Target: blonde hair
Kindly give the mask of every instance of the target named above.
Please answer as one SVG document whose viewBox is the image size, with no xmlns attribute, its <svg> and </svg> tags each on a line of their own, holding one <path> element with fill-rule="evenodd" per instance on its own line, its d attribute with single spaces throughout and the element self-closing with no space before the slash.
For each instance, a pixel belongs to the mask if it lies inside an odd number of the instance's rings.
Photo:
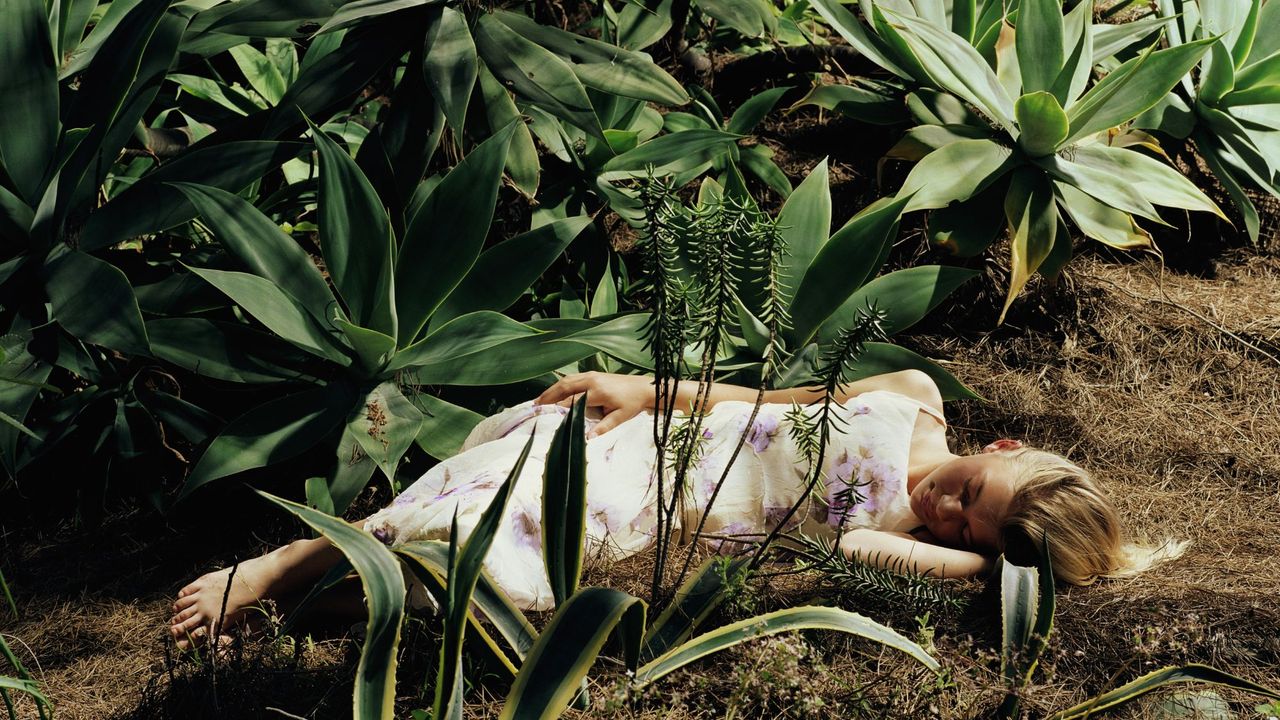
<svg viewBox="0 0 1280 720">
<path fill-rule="evenodd" d="M 1085 470 L 1063 457 L 1047 451 L 1026 447 L 1001 452 L 1014 471 L 1014 492 L 1001 528 L 999 549 L 1013 562 L 1031 565 L 1042 550 L 1042 539 L 1047 535 L 1054 575 L 1062 581 L 1077 585 L 1090 584 L 1098 578 L 1131 576 L 1182 554 L 1188 543 L 1169 540 L 1154 548 L 1129 542 L 1125 539 L 1118 514 L 1093 477 Z"/>
</svg>

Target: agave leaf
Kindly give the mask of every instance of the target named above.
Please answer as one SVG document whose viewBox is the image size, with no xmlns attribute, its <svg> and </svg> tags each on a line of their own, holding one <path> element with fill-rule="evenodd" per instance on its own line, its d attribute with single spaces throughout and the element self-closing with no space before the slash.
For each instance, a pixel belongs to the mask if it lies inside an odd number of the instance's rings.
<svg viewBox="0 0 1280 720">
<path fill-rule="evenodd" d="M 1054 181 L 1055 194 L 1059 204 L 1084 235 L 1119 249 L 1128 250 L 1153 247 L 1151 235 L 1137 225 L 1130 214 L 1099 201 L 1070 183 Z"/>
<path fill-rule="evenodd" d="M 856 16 L 836 0 L 811 0 L 810 4 L 843 38 L 861 54 L 881 67 L 905 79 L 912 80 L 916 79 L 896 61 L 902 58 L 891 57 L 892 53 L 882 40 L 869 31 Z"/>
<path fill-rule="evenodd" d="M 184 197 L 229 252 L 243 263 L 253 274 L 270 281 L 300 305 L 319 323 L 323 323 L 338 310 L 335 299 L 319 270 L 301 246 L 256 208 L 240 197 L 220 189 L 175 182 L 172 186 Z"/>
<path fill-rule="evenodd" d="M 1064 20 L 1065 37 L 1069 54 L 1065 59 L 1061 70 L 1050 89 L 1062 107 L 1070 107 L 1085 89 L 1091 75 L 1095 37 L 1092 21 L 1094 4 L 1092 0 L 1084 0 L 1068 13 Z"/>
<path fill-rule="evenodd" d="M 910 128 L 895 145 L 886 153 L 886 157 L 905 160 L 912 162 L 918 162 L 934 151 L 958 141 L 978 139 L 992 139 L 992 134 L 990 128 L 979 128 L 968 125 L 947 125 L 925 124 Z"/>
<path fill-rule="evenodd" d="M 231 48 L 230 54 L 251 87 L 271 105 L 277 104 L 287 90 L 287 83 L 279 68 L 264 53 L 246 43 Z"/>
<path fill-rule="evenodd" d="M 478 70 L 478 83 L 490 132 L 497 132 L 514 121 L 518 121 L 506 161 L 506 170 L 517 187 L 530 198 L 537 193 L 540 176 L 538 153 L 531 134 L 511 96 L 486 67 L 481 65 Z"/>
<path fill-rule="evenodd" d="M 1252 7 L 1261 4 L 1252 0 L 1209 0 L 1198 4 L 1200 12 L 1200 34 L 1204 37 L 1218 36 L 1224 45 L 1224 50 L 1228 50 L 1227 61 L 1234 66 L 1234 60 L 1229 52 L 1236 44 L 1252 15 Z M 1204 67 L 1203 72 L 1215 72 L 1210 67 Z M 1217 57 L 1210 60 L 1210 65 L 1217 63 Z"/>
<path fill-rule="evenodd" d="M 977 271 L 962 268 L 938 265 L 924 265 L 896 271 L 877 277 L 855 291 L 835 314 L 822 325 L 818 335 L 822 342 L 827 342 L 834 338 L 840 328 L 853 320 L 853 310 L 873 305 L 887 314 L 883 325 L 886 335 L 891 336 L 917 323 L 960 285 L 978 275 Z"/>
<path fill-rule="evenodd" d="M 459 360 L 470 355 L 476 355 L 506 342 L 538 334 L 535 329 L 493 311 L 478 311 L 456 317 L 433 331 L 424 339 L 395 353 L 388 367 L 389 371 L 425 365 L 435 365 Z"/>
<path fill-rule="evenodd" d="M 1079 164 L 1110 174 L 1121 182 L 1129 184 L 1149 201 L 1156 205 L 1209 212 L 1225 218 L 1220 209 L 1188 179 L 1174 168 L 1139 152 L 1097 144 L 1083 144 L 1075 148 L 1074 158 Z"/>
<path fill-rule="evenodd" d="M 1003 180 L 990 186 L 966 202 L 953 204 L 930 212 L 927 219 L 926 232 L 931 243 L 957 257 L 973 257 L 983 253 L 1006 227 L 1003 215 L 1003 201 L 1009 184 Z"/>
<path fill-rule="evenodd" d="M 493 579 L 482 569 L 471 600 L 485 619 L 489 620 L 514 652 L 517 660 L 522 661 L 536 642 L 537 633 L 522 612 L 516 607 Z M 418 541 L 398 545 L 392 550 L 403 556 L 412 556 L 414 561 L 443 577 L 447 574 L 449 545 L 440 541 Z"/>
<path fill-rule="evenodd" d="M 784 305 L 789 304 L 800 286 L 805 275 L 829 238 L 832 208 L 829 186 L 827 161 L 824 157 L 809 173 L 804 180 L 790 195 L 779 213 L 777 220 L 785 247 L 784 265 L 779 278 L 779 294 Z"/>
<path fill-rule="evenodd" d="M 817 85 L 792 107 L 815 105 L 870 124 L 883 125 L 893 125 L 903 122 L 907 119 L 899 96 L 891 91 L 892 86 L 884 83 L 878 83 L 861 78 L 854 78 L 851 84 L 829 84 Z"/>
<path fill-rule="evenodd" d="M 1023 93 L 1047 92 L 1051 90 L 1063 67 L 1065 58 L 1064 43 L 1064 23 L 1062 5 L 1058 0 L 1020 0 L 1017 25 L 1016 48 L 1021 76 Z"/>
<path fill-rule="evenodd" d="M 427 5 L 438 4 L 442 0 L 357 0 L 345 4 L 317 31 L 316 35 L 332 32 L 365 22 L 370 19 Z"/>
<path fill-rule="evenodd" d="M 682 105 L 689 102 L 689 97 L 678 81 L 654 63 L 647 54 L 624 49 L 609 43 L 539 23 L 524 15 L 497 9 L 492 16 L 520 36 L 541 46 L 569 61 L 569 66 L 583 85 L 616 95 L 668 105 Z"/>
<path fill-rule="evenodd" d="M 939 663 L 918 645 L 889 628 L 859 614 L 835 608 L 806 606 L 784 609 L 734 623 L 701 635 L 636 670 L 635 683 L 637 687 L 644 687 L 674 671 L 706 656 L 734 646 L 748 640 L 794 630 L 833 630 L 868 638 L 905 653 L 935 672 L 939 670 Z"/>
<path fill-rule="evenodd" d="M 765 16 L 772 20 L 769 8 L 761 6 L 760 0 L 699 0 L 698 9 L 727 26 L 750 38 L 758 38 L 764 35 L 767 29 Z"/>
<path fill-rule="evenodd" d="M 1260 59 L 1269 57 L 1280 51 L 1280 6 L 1268 2 L 1262 3 L 1255 26 L 1255 34 L 1249 55 L 1250 58 Z"/>
<path fill-rule="evenodd" d="M 911 171 L 898 193 L 899 197 L 911 197 L 904 212 L 943 207 L 954 201 L 964 201 L 977 194 L 994 182 L 1015 166 L 1016 161 L 1011 149 L 988 139 L 973 139 L 952 142 L 924 157 Z"/>
<path fill-rule="evenodd" d="M 482 14 L 474 29 L 474 37 L 479 54 L 490 71 L 521 98 L 572 124 L 607 144 L 599 121 L 582 84 L 569 65 L 553 53 L 512 30 L 501 21 L 490 14 Z"/>
<path fill-rule="evenodd" d="M 577 591 L 582 569 L 583 542 L 585 538 L 587 465 L 585 450 L 585 415 L 588 396 L 584 392 L 560 424 L 547 451 L 542 496 L 542 529 L 543 557 L 556 605 L 561 605 Z"/>
<path fill-rule="evenodd" d="M 865 346 L 856 363 L 847 376 L 851 382 L 868 377 L 908 369 L 916 369 L 926 373 L 933 379 L 945 400 L 968 399 L 983 399 L 980 395 L 937 364 L 918 354 L 905 348 L 887 343 L 869 342 Z"/>
<path fill-rule="evenodd" d="M 1054 247 L 1058 225 L 1058 217 L 1051 185 L 1044 173 L 1028 168 L 1020 168 L 1012 177 L 1005 201 L 1005 214 L 1009 225 L 1011 237 L 1010 282 L 1007 297 L 997 324 L 1001 324 L 1010 306 L 1033 274 L 1047 258 Z"/>
<path fill-rule="evenodd" d="M 745 557 L 726 561 L 718 557 L 710 557 L 703 561 L 690 578 L 683 583 L 668 606 L 646 631 L 641 652 L 641 661 L 648 661 L 665 654 L 686 641 L 708 616 L 727 598 L 725 581 L 743 569 L 748 561 Z"/>
<path fill-rule="evenodd" d="M 1097 24 L 1092 27 L 1093 47 L 1092 57 L 1089 63 L 1091 67 L 1105 61 L 1121 50 L 1152 35 L 1168 23 L 1168 18 L 1156 15 L 1119 24 Z M 1180 45 L 1180 42 L 1173 42 L 1173 38 L 1170 34 L 1170 46 Z"/>
<path fill-rule="evenodd" d="M 350 155 L 307 119 L 320 160 L 319 219 L 321 248 L 329 274 L 349 309 L 355 323 L 395 338 L 397 332 L 394 277 L 392 269 L 394 250 L 389 218 L 381 200 Z"/>
<path fill-rule="evenodd" d="M 292 297 L 271 280 L 247 273 L 190 267 L 191 271 L 221 291 L 270 330 L 285 340 L 319 357 L 347 366 L 351 361 L 338 340 L 332 336 Z"/>
<path fill-rule="evenodd" d="M 954 95 L 929 88 L 921 87 L 906 95 L 906 104 L 909 112 L 916 121 L 925 125 L 965 125 L 975 128 L 989 128 L 987 124 Z"/>
<path fill-rule="evenodd" d="M 793 190 L 787 176 L 776 164 L 773 160 L 773 151 L 765 145 L 758 145 L 739 148 L 741 167 L 754 175 L 777 193 L 784 201 L 789 198 Z"/>
<path fill-rule="evenodd" d="M 0 375 L 9 381 L 0 383 L 0 410 L 20 422 L 25 419 L 40 390 L 48 378 L 54 366 L 33 356 L 27 349 L 32 336 L 28 333 L 11 332 L 0 336 L 0 348 L 5 356 L 0 366 Z M 11 476 L 18 470 L 17 447 L 20 434 L 16 429 L 6 426 L 0 426 L 0 463 Z"/>
<path fill-rule="evenodd" d="M 464 313 L 482 310 L 502 311 L 518 300 L 579 234 L 591 224 L 592 218 L 584 215 L 555 220 L 497 244 L 482 253 L 467 274 L 432 316 L 432 324 L 442 324 Z"/>
<path fill-rule="evenodd" d="M 377 718 L 388 720 L 394 717 L 397 653 L 405 601 L 404 578 L 394 555 L 371 535 L 341 520 L 300 504 L 257 491 L 259 495 L 289 511 L 324 536 L 345 555 L 360 577 L 368 610 L 365 639 L 356 673 L 353 695 L 353 716 L 363 720 Z"/>
<path fill-rule="evenodd" d="M 1025 654 L 1035 621 L 1039 590 L 1038 571 L 1034 568 L 1016 565 L 1002 558 L 1000 575 L 1001 579 L 1002 634 L 1001 655 L 1001 674 L 1007 684 L 1013 685 L 1021 675 L 1018 666 L 1019 659 Z"/>
<path fill-rule="evenodd" d="M 1127 213 L 1134 214 L 1164 224 L 1150 201 L 1134 187 L 1111 174 L 1089 165 L 1073 162 L 1058 156 L 1052 155 L 1036 159 L 1036 163 L 1045 169 L 1055 179 L 1071 185 L 1088 194 L 1100 202 Z"/>
<path fill-rule="evenodd" d="M 425 393 L 414 393 L 408 397 L 424 414 L 423 422 L 415 441 L 420 448 L 433 457 L 443 460 L 453 456 L 461 450 L 467 437 L 484 416 Z"/>
<path fill-rule="evenodd" d="M 1174 667 L 1168 667 L 1149 673 L 1113 690 L 1085 702 L 1052 715 L 1050 720 L 1072 720 L 1096 715 L 1156 689 L 1172 683 L 1197 682 L 1221 685 L 1258 694 L 1271 699 L 1280 700 L 1280 691 L 1260 685 L 1210 666 L 1199 664 L 1190 664 Z"/>
<path fill-rule="evenodd" d="M 681 173 L 725 155 L 741 136 L 714 129 L 700 129 L 694 128 L 659 136 L 609 160 L 602 168 L 601 179 L 608 180 L 646 175 L 651 167 L 656 175 Z"/>
<path fill-rule="evenodd" d="M 304 148 L 303 143 L 264 141 L 240 141 L 192 149 L 142 177 L 89 216 L 81 235 L 80 248 L 88 253 L 127 239 L 168 229 L 194 218 L 199 212 L 175 186 L 180 183 L 194 183 L 231 192 L 240 191 L 286 161 L 298 156 Z"/>
<path fill-rule="evenodd" d="M 396 470 L 405 453 L 413 443 L 418 434 L 423 418 L 422 412 L 403 395 L 397 382 L 389 381 L 380 384 L 374 388 L 354 407 L 347 420 L 347 429 L 360 444 L 365 454 L 376 462 L 390 483 L 394 485 Z"/>
<path fill-rule="evenodd" d="M 1011 134 L 1016 134 L 1013 116 L 1013 102 L 989 66 L 974 47 L 958 36 L 933 24 L 905 15 L 891 14 L 892 23 L 901 25 L 905 31 L 903 37 L 931 77 L 942 88 L 973 104 Z M 955 68 L 963 68 L 959 73 Z"/>
<path fill-rule="evenodd" d="M 1258 243 L 1261 223 L 1257 209 L 1241 184 L 1240 176 L 1248 176 L 1238 170 L 1234 158 L 1210 139 L 1200 134 L 1196 140 L 1196 146 L 1210 169 L 1227 192 L 1236 206 L 1241 212 L 1246 230 L 1252 242 Z"/>
<path fill-rule="evenodd" d="M 792 88 L 783 86 L 767 89 L 753 96 L 739 106 L 726 124 L 725 129 L 729 132 L 744 135 L 749 134 L 773 109 L 784 94 Z M 819 86 L 830 88 L 849 88 L 853 86 Z M 812 90 L 809 95 L 814 95 Z"/>
<path fill-rule="evenodd" d="M 623 642 L 627 668 L 636 668 L 645 621 L 645 603 L 639 599 L 612 588 L 583 588 L 561 606 L 528 655 L 502 709 L 499 720 L 548 720 L 559 717 L 578 694 L 583 680 L 611 632 L 617 627 Z"/>
<path fill-rule="evenodd" d="M 1015 114 L 1021 132 L 1017 142 L 1030 157 L 1037 157 L 1047 155 L 1055 151 L 1066 138 L 1069 131 L 1069 120 L 1057 99 L 1050 92 L 1035 92 L 1021 96 L 1015 104 Z"/>
<path fill-rule="evenodd" d="M 1105 77 L 1077 101 L 1068 112 L 1071 123 L 1071 131 L 1066 142 L 1071 142 L 1130 120 L 1156 104 L 1201 58 L 1209 49 L 1211 38 L 1181 45 L 1163 50 L 1156 50 L 1154 45 L 1137 57 L 1123 64 Z"/>
<path fill-rule="evenodd" d="M 789 309 L 792 328 L 787 333 L 791 346 L 801 347 L 809 342 L 817 330 L 834 314 L 843 320 L 845 302 L 879 270 L 877 263 L 885 248 L 896 238 L 899 217 L 910 198 L 902 197 L 864 209 L 834 234 L 811 261 L 797 288 Z"/>
<path fill-rule="evenodd" d="M 43 193 L 59 135 L 59 96 L 54 55 L 45 4 L 39 0 L 12 0 L 5 4 L 3 25 L 0 29 L 0 66 L 5 69 L 0 75 L 0 97 L 4 98 L 5 110 L 0 112 L 0 163 L 7 171 L 16 188 L 28 204 L 34 205 Z"/>
<path fill-rule="evenodd" d="M 464 15 L 453 7 L 441 6 L 428 24 L 423 55 L 423 68 L 428 86 L 460 139 L 464 127 L 467 105 L 477 78 L 477 51 Z"/>
<path fill-rule="evenodd" d="M 578 343 L 608 354 L 613 357 L 634 366 L 651 371 L 653 363 L 652 354 L 645 345 L 643 328 L 649 321 L 649 313 L 629 313 L 552 341 L 556 344 Z M 685 359 L 696 366 L 697 359 L 689 353 Z"/>
<path fill-rule="evenodd" d="M 266 333 L 254 329 L 246 324 L 212 321 L 202 318 L 158 318 L 146 322 L 149 343 L 155 356 L 203 376 L 234 383 L 259 384 L 308 379 L 298 371 L 291 369 L 303 364 L 306 358 L 292 346 Z"/>
<path fill-rule="evenodd" d="M 45 268 L 46 288 L 52 307 L 53 318 L 71 334 L 88 342 L 133 355 L 147 356 L 151 354 L 148 337 L 134 293 L 125 274 L 107 262 L 78 251 L 66 251 L 49 261 Z"/>
<path fill-rule="evenodd" d="M 1255 61 L 1240 70 L 1235 79 L 1235 86 L 1242 88 L 1250 88 L 1280 85 L 1280 50 L 1268 57 Z"/>
<path fill-rule="evenodd" d="M 468 273 L 478 258 L 491 223 L 505 158 L 515 127 L 514 123 L 475 148 L 439 182 L 410 222 L 396 262 L 396 305 L 400 326 L 398 341 L 401 347 L 408 346 L 416 340 L 432 314 Z M 422 283 L 420 276 L 425 268 L 432 268 L 432 282 Z"/>
<path fill-rule="evenodd" d="M 1210 53 L 1201 63 L 1200 85 L 1198 99 L 1202 102 L 1213 105 L 1218 103 L 1222 97 L 1233 89 L 1236 81 L 1234 63 L 1224 40 L 1220 38 L 1210 46 Z"/>
<path fill-rule="evenodd" d="M 417 384 L 433 384 L 489 386 L 514 383 L 535 378 L 597 353 L 596 349 L 587 344 L 575 342 L 556 342 L 567 335 L 596 325 L 595 321 L 560 318 L 528 322 L 529 326 L 546 333 L 513 339 L 487 350 L 415 368 L 411 376 Z"/>
<path fill-rule="evenodd" d="M 462 707 L 462 647 L 471 600 L 482 571 L 482 565 L 505 513 L 507 503 L 531 450 L 535 435 L 531 434 L 506 479 L 499 487 L 490 503 L 476 523 L 465 543 L 459 549 L 456 540 L 457 529 L 456 518 L 451 534 L 445 603 L 441 603 L 444 615 L 445 630 L 441 651 L 432 716 L 436 718 L 460 718 Z"/>
</svg>

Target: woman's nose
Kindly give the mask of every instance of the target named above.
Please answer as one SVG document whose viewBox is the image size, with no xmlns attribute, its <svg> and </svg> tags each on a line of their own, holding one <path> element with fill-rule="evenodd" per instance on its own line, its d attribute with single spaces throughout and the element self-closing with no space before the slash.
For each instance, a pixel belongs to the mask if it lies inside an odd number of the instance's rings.
<svg viewBox="0 0 1280 720">
<path fill-rule="evenodd" d="M 941 518 L 946 519 L 958 514 L 962 510 L 959 498 L 954 495 L 947 494 L 939 497 L 937 504 L 937 513 Z"/>
</svg>

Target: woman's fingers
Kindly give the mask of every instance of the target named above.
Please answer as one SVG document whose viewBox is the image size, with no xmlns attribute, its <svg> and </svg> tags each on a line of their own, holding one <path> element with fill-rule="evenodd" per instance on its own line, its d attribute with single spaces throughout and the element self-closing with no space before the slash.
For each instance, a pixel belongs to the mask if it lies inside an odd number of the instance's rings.
<svg viewBox="0 0 1280 720">
<path fill-rule="evenodd" d="M 587 434 L 588 439 L 597 437 L 615 428 L 638 413 L 638 411 L 618 408 L 604 416 Z"/>
<path fill-rule="evenodd" d="M 535 400 L 535 404 L 552 404 L 559 403 L 563 400 L 587 390 L 590 380 L 590 375 L 583 373 L 579 374 L 566 376 L 547 389 Z"/>
</svg>

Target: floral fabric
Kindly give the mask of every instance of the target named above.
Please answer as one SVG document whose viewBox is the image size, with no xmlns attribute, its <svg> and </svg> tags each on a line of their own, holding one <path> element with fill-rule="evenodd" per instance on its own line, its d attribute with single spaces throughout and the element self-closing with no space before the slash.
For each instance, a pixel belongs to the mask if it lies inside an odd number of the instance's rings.
<svg viewBox="0 0 1280 720">
<path fill-rule="evenodd" d="M 536 435 L 530 456 L 518 479 L 484 567 L 523 609 L 549 610 L 553 601 L 541 553 L 541 507 L 542 469 L 552 437 L 568 409 L 524 403 L 485 419 L 471 433 L 459 454 L 437 465 L 366 522 L 365 527 L 386 544 L 430 539 L 447 540 L 455 516 L 460 538 L 466 538 L 508 474 L 531 434 Z M 804 493 L 808 463 L 792 438 L 791 405 L 763 404 L 748 430 L 753 404 L 728 400 L 715 405 L 703 418 L 696 457 L 687 474 L 683 511 L 678 513 L 676 531 L 688 540 L 715 493 L 702 533 L 702 538 L 724 553 L 742 550 L 771 530 Z M 834 410 L 838 419 L 823 460 L 823 483 L 788 521 L 788 527 L 833 538 L 843 529 L 858 527 L 905 531 L 920 524 L 909 509 L 906 486 L 911 435 L 919 412 L 938 412 L 908 397 L 887 390 L 859 394 Z M 643 413 L 587 443 L 587 553 L 613 560 L 639 552 L 653 543 L 656 529 L 657 474 L 652 414 Z M 663 493 L 670 493 L 673 472 L 668 458 Z M 745 429 L 746 437 L 733 463 L 728 464 Z M 804 408 L 806 415 L 814 417 L 818 408 Z M 678 414 L 676 424 L 689 421 Z M 589 429 L 599 418 L 588 418 Z"/>
</svg>

